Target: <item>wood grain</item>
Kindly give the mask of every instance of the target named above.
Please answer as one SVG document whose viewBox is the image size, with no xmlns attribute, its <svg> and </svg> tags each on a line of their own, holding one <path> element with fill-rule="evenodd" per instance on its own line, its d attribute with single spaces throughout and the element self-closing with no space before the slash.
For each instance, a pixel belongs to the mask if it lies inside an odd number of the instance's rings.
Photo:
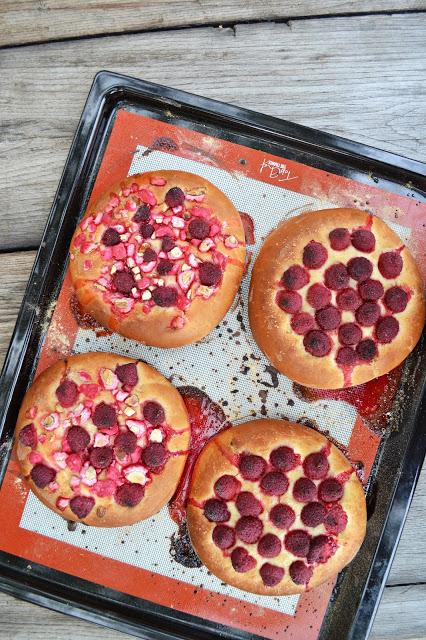
<svg viewBox="0 0 426 640">
<path fill-rule="evenodd" d="M 0 100 L 0 199 L 8 215 L 0 217 L 0 250 L 38 246 L 43 228 L 78 120 L 94 75 L 102 67 L 240 105 L 423 160 L 426 113 L 426 69 L 425 62 L 426 14 L 302 20 L 283 24 L 270 23 L 239 25 L 234 29 L 201 28 L 56 43 L 0 51 L 2 86 Z M 13 189 L 19 184 L 19 198 Z"/>
<path fill-rule="evenodd" d="M 301 16 L 346 14 L 377 11 L 426 10 L 426 0 L 321 0 L 284 0 L 271 0 L 266 3 L 261 0 L 240 1 L 228 0 L 128 0 L 122 3 L 115 0 L 72 0 L 39 0 L 3 0 L 0 4 L 0 46 L 109 33 L 120 33 L 179 27 L 190 25 L 231 23 L 242 21 L 286 19 Z"/>
</svg>

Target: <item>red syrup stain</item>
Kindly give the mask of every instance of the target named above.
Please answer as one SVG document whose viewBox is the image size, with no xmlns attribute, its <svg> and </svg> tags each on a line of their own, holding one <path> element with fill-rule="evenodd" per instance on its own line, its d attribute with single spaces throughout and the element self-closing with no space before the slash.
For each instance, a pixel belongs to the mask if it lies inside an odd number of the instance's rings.
<svg viewBox="0 0 426 640">
<path fill-rule="evenodd" d="M 239 212 L 240 216 L 243 226 L 245 237 L 245 241 L 247 245 L 251 245 L 255 244 L 255 235 L 254 222 L 252 217 L 248 214 L 244 212 Z"/>
<path fill-rule="evenodd" d="M 354 406 L 370 430 L 376 434 L 382 435 L 387 422 L 387 415 L 391 410 L 402 372 L 402 364 L 388 373 L 361 385 L 335 390 L 308 388 L 293 382 L 293 391 L 298 398 L 308 402 L 319 400 L 342 400 Z"/>
<path fill-rule="evenodd" d="M 169 504 L 170 517 L 178 524 L 178 531 L 172 534 L 171 539 L 170 553 L 174 560 L 186 567 L 198 567 L 202 565 L 191 544 L 186 523 L 186 507 L 191 476 L 194 465 L 201 450 L 210 438 L 223 429 L 231 426 L 221 407 L 212 401 L 209 396 L 196 387 L 190 386 L 186 386 L 177 388 L 183 399 L 189 415 L 191 433 L 188 458 L 177 489 Z"/>
</svg>

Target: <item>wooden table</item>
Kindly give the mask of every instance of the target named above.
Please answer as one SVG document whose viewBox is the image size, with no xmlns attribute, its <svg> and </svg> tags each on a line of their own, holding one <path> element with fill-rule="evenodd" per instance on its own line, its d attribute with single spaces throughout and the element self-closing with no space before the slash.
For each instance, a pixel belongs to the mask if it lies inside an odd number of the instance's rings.
<svg viewBox="0 0 426 640">
<path fill-rule="evenodd" d="M 241 3 L 230 0 L 129 0 L 122 2 L 115 0 L 1 0 L 0 5 L 0 179 L 0 357 L 3 361 L 41 235 L 79 117 L 94 74 L 104 68 L 153 81 L 264 112 L 425 161 L 426 128 L 426 0 L 250 0 Z M 374 640 L 395 638 L 426 639 L 426 469 L 421 476 L 372 633 Z M 0 638 L 75 638 L 113 640 L 125 635 L 103 629 L 0 595 Z"/>
</svg>

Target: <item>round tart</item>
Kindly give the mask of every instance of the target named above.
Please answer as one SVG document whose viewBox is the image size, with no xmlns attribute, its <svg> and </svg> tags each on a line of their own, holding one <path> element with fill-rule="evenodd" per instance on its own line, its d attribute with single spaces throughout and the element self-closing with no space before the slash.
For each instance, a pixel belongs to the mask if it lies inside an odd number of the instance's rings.
<svg viewBox="0 0 426 640">
<path fill-rule="evenodd" d="M 341 452 L 322 435 L 311 428 L 285 421 L 262 419 L 229 428 L 211 439 L 200 454 L 193 471 L 187 510 L 189 531 L 194 548 L 208 569 L 222 580 L 243 590 L 264 595 L 282 595 L 298 593 L 314 587 L 337 574 L 356 554 L 365 536 L 366 522 L 366 505 L 363 489 L 353 468 Z"/>
<path fill-rule="evenodd" d="M 358 385 L 388 372 L 402 362 L 414 348 L 421 335 L 425 317 L 422 278 L 412 256 L 396 234 L 379 218 L 354 209 L 330 209 L 306 213 L 284 222 L 268 236 L 254 265 L 249 293 L 249 318 L 254 337 L 259 346 L 277 369 L 291 379 L 305 386 L 334 389 Z"/>
<path fill-rule="evenodd" d="M 71 243 L 71 273 L 78 300 L 84 312 L 91 315 L 104 326 L 125 336 L 153 346 L 174 347 L 194 342 L 206 336 L 222 319 L 230 307 L 238 289 L 244 271 L 245 245 L 243 226 L 238 212 L 228 198 L 206 179 L 189 173 L 165 170 L 131 176 L 107 192 L 84 216 L 78 226 Z"/>
<path fill-rule="evenodd" d="M 37 377 L 25 396 L 18 416 L 16 436 L 17 454 L 22 470 L 33 491 L 42 502 L 68 520 L 81 521 L 89 525 L 109 527 L 127 525 L 148 517 L 157 512 L 173 495 L 186 460 L 190 434 L 188 417 L 181 395 L 162 375 L 146 364 L 108 353 L 85 353 L 57 362 Z"/>
</svg>

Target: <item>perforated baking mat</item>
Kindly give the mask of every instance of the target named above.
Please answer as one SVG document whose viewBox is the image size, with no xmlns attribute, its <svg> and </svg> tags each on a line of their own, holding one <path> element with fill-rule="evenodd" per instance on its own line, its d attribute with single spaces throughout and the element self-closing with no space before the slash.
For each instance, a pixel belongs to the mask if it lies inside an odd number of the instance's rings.
<svg viewBox="0 0 426 640">
<path fill-rule="evenodd" d="M 424 275 L 426 271 L 426 205 L 410 194 L 402 195 L 376 186 L 376 176 L 363 183 L 310 165 L 263 150 L 235 143 L 229 135 L 211 135 L 209 125 L 183 123 L 171 106 L 160 113 L 147 113 L 131 104 L 119 104 L 109 125 L 106 146 L 91 157 L 92 170 L 97 174 L 89 200 L 93 202 L 107 188 L 127 175 L 159 169 L 185 170 L 203 176 L 220 188 L 249 222 L 253 221 L 254 232 L 247 245 L 251 259 L 234 305 L 214 331 L 201 342 L 181 348 L 167 350 L 149 347 L 98 328 L 86 328 L 76 312 L 67 266 L 66 241 L 61 252 L 65 267 L 62 281 L 60 260 L 57 264 L 56 292 L 52 281 L 48 298 L 34 311 L 40 319 L 39 330 L 42 347 L 35 358 L 33 367 L 37 374 L 58 359 L 77 352 L 108 351 L 144 360 L 154 366 L 177 386 L 190 385 L 199 388 L 222 407 L 229 421 L 235 424 L 251 418 L 266 416 L 302 422 L 328 435 L 349 456 L 367 490 L 378 470 L 377 455 L 389 432 L 393 403 L 403 368 L 351 391 L 324 393 L 299 387 L 274 369 L 256 345 L 249 329 L 247 302 L 251 268 L 265 236 L 281 221 L 305 211 L 352 205 L 382 217 L 411 249 Z M 147 602 L 205 621 L 211 632 L 230 637 L 290 638 L 308 640 L 317 639 L 333 591 L 334 581 L 299 596 L 264 597 L 246 593 L 222 582 L 204 568 L 176 553 L 178 531 L 167 506 L 151 518 L 129 527 L 106 529 L 69 525 L 28 491 L 13 457 L 7 465 L 0 496 L 0 549 L 27 561 L 26 569 L 29 576 L 35 563 L 139 599 L 141 617 Z M 79 216 L 86 210 L 83 191 L 77 199 Z M 333 601 L 339 597 L 339 586 L 334 590 Z M 351 570 L 356 572 L 357 557 Z"/>
</svg>

